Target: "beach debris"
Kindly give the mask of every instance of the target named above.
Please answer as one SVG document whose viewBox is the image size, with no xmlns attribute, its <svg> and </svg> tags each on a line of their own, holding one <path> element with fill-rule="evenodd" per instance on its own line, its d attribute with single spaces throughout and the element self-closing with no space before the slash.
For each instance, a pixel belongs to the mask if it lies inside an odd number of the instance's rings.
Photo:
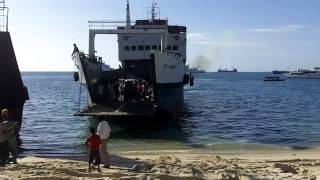
<svg viewBox="0 0 320 180">
<path fill-rule="evenodd" d="M 273 166 L 280 169 L 282 173 L 289 173 L 296 174 L 298 173 L 295 167 L 292 166 L 287 164 L 285 164 L 277 163 Z"/>
<path fill-rule="evenodd" d="M 145 174 L 138 174 L 140 175 L 130 176 L 123 176 L 118 179 L 122 180 L 146 180 L 151 178 Z"/>
<path fill-rule="evenodd" d="M 160 156 L 155 162 L 155 164 L 177 164 L 181 163 L 181 160 L 179 159 L 175 156 Z"/>
<path fill-rule="evenodd" d="M 3 180 L 11 180 L 11 178 L 7 176 L 3 175 L 0 175 L 0 179 Z"/>
<path fill-rule="evenodd" d="M 147 164 L 147 163 L 145 164 L 135 164 L 130 171 L 135 172 L 150 172 L 150 170 L 155 166 L 151 164 Z"/>
</svg>

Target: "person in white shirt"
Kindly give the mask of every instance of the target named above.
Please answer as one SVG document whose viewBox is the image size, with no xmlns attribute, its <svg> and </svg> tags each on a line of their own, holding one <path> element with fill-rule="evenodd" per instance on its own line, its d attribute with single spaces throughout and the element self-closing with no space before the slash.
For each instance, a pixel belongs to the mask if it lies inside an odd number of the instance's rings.
<svg viewBox="0 0 320 180">
<path fill-rule="evenodd" d="M 108 123 L 105 119 L 103 119 L 98 126 L 97 133 L 97 135 L 99 135 L 101 140 L 100 151 L 101 161 L 105 168 L 110 168 L 110 160 L 107 148 L 107 143 L 110 135 L 111 129 Z"/>
</svg>

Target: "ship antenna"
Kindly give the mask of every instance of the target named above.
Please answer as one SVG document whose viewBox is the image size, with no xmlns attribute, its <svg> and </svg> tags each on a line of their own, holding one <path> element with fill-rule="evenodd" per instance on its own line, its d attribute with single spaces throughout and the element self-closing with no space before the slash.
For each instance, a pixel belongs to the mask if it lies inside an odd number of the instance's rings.
<svg viewBox="0 0 320 180">
<path fill-rule="evenodd" d="M 130 16 L 130 7 L 129 0 L 127 0 L 126 9 L 126 29 L 130 29 L 131 28 L 131 24 L 129 23 L 131 23 Z"/>
<path fill-rule="evenodd" d="M 154 21 L 155 19 L 155 2 L 152 3 L 151 16 L 151 20 Z"/>
</svg>

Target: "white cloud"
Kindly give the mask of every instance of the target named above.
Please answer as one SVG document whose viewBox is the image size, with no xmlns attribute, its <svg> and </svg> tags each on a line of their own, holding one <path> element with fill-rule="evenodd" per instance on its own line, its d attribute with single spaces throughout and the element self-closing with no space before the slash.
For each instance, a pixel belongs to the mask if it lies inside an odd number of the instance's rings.
<svg viewBox="0 0 320 180">
<path fill-rule="evenodd" d="M 199 41 L 211 39 L 211 34 L 209 33 L 189 33 L 188 36 L 188 40 L 193 41 Z"/>
<path fill-rule="evenodd" d="M 243 41 L 225 40 L 219 40 L 215 39 L 213 34 L 211 33 L 191 33 L 189 34 L 188 35 L 188 41 L 193 44 L 201 45 L 205 45 L 217 47 L 222 48 L 249 48 L 266 47 L 269 45 L 264 43 L 250 42 Z"/>
<path fill-rule="evenodd" d="M 264 28 L 256 28 L 248 29 L 248 32 L 254 32 L 273 33 L 290 32 L 296 32 L 307 28 L 310 27 L 306 25 L 292 24 L 291 25 L 279 26 L 280 27 Z"/>
<path fill-rule="evenodd" d="M 249 42 L 239 41 L 200 41 L 202 42 L 198 41 L 200 42 L 195 42 L 195 44 L 209 45 L 212 46 L 224 48 L 252 48 L 263 47 L 267 47 L 268 45 L 264 43 Z"/>
</svg>

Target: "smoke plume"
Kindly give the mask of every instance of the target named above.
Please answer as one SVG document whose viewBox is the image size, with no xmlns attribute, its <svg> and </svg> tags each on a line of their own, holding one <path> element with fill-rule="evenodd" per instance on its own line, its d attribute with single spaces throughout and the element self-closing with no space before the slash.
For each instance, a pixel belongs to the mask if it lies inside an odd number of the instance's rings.
<svg viewBox="0 0 320 180">
<path fill-rule="evenodd" d="M 192 62 L 191 66 L 194 68 L 200 69 L 203 70 L 207 70 L 209 69 L 211 64 L 208 58 L 202 55 L 198 55 Z"/>
</svg>

